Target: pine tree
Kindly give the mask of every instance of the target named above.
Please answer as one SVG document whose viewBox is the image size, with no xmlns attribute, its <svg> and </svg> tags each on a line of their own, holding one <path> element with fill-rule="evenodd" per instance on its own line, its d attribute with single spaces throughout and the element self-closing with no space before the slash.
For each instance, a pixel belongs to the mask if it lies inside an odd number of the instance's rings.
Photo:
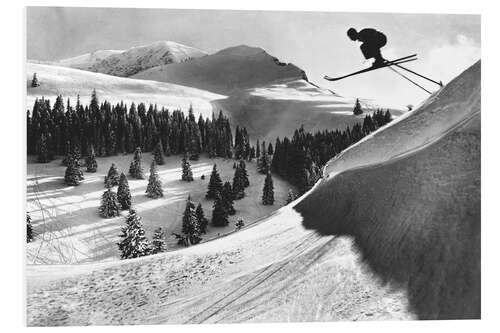
<svg viewBox="0 0 500 333">
<path fill-rule="evenodd" d="M 155 198 L 163 197 L 163 193 L 162 184 L 161 180 L 158 174 L 156 164 L 154 160 L 153 160 L 151 164 L 150 171 L 149 179 L 146 191 L 147 196 L 150 198 L 157 199 Z"/>
<path fill-rule="evenodd" d="M 26 214 L 27 230 L 27 243 L 33 242 L 34 236 L 33 230 L 31 222 L 31 218 L 29 214 Z"/>
<path fill-rule="evenodd" d="M 288 204 L 295 200 L 297 197 L 293 190 L 291 189 L 289 189 L 287 198 L 286 203 L 287 204 Z"/>
<path fill-rule="evenodd" d="M 162 165 L 166 162 L 164 162 L 163 152 L 163 148 L 161 140 L 158 140 L 154 148 L 153 153 L 153 157 L 157 165 Z"/>
<path fill-rule="evenodd" d="M 152 248 L 151 253 L 154 254 L 165 252 L 167 250 L 165 242 L 165 235 L 161 227 L 160 227 L 156 229 L 155 229 L 152 240 Z"/>
<path fill-rule="evenodd" d="M 108 188 L 103 194 L 101 200 L 101 204 L 99 208 L 99 213 L 101 217 L 108 218 L 119 216 L 120 212 L 120 204 L 118 201 L 116 193 L 111 190 L 111 188 Z"/>
<path fill-rule="evenodd" d="M 37 73 L 35 73 L 37 72 L 33 73 L 33 77 L 31 83 L 31 87 L 36 87 L 40 86 L 40 84 L 37 77 Z"/>
<path fill-rule="evenodd" d="M 265 182 L 263 189 L 262 202 L 265 205 L 273 205 L 274 201 L 274 190 L 272 177 L 270 172 L 266 175 Z"/>
<path fill-rule="evenodd" d="M 142 166 L 142 151 L 140 147 L 137 147 L 134 153 L 133 161 L 132 161 L 130 165 L 129 172 L 130 176 L 136 179 L 145 179 Z"/>
<path fill-rule="evenodd" d="M 50 162 L 50 154 L 47 140 L 47 136 L 43 133 L 42 132 L 38 145 L 38 157 L 37 161 L 40 163 L 45 163 Z"/>
<path fill-rule="evenodd" d="M 194 180 L 193 177 L 191 167 L 186 155 L 185 153 L 184 156 L 182 160 L 182 175 L 181 179 L 184 181 L 186 181 L 190 182 Z"/>
<path fill-rule="evenodd" d="M 108 171 L 108 173 L 105 177 L 104 181 L 106 188 L 110 188 L 119 185 L 120 181 L 120 176 L 117 169 L 115 164 L 113 162 Z"/>
<path fill-rule="evenodd" d="M 228 215 L 234 215 L 236 212 L 234 208 L 234 196 L 232 188 L 230 183 L 229 182 L 225 182 L 222 189 L 221 193 L 221 197 L 224 208 L 227 211 Z"/>
<path fill-rule="evenodd" d="M 212 172 L 210 178 L 208 186 L 208 190 L 206 196 L 207 199 L 215 199 L 222 189 L 222 181 L 219 174 L 217 170 L 216 164 L 214 164 Z"/>
<path fill-rule="evenodd" d="M 239 166 L 241 170 L 241 175 L 244 188 L 249 187 L 250 184 L 245 162 L 242 160 L 239 161 Z"/>
<path fill-rule="evenodd" d="M 260 156 L 257 161 L 257 168 L 258 172 L 262 174 L 266 174 L 269 172 L 270 168 L 270 160 L 265 147 L 265 142 L 262 143 L 262 148 Z"/>
<path fill-rule="evenodd" d="M 361 105 L 359 101 L 359 99 L 356 99 L 355 105 L 353 110 L 353 114 L 355 115 L 359 115 L 363 113 L 363 111 Z"/>
<path fill-rule="evenodd" d="M 228 213 L 225 209 L 220 193 L 217 193 L 217 195 L 214 202 L 212 214 L 212 224 L 215 226 L 220 227 L 227 226 L 229 222 L 228 219 Z"/>
<path fill-rule="evenodd" d="M 233 193 L 233 197 L 235 200 L 239 200 L 243 198 L 245 195 L 244 191 L 245 187 L 245 185 L 244 187 L 245 182 L 243 174 L 243 171 L 239 164 L 237 165 L 233 178 L 233 183 L 232 187 Z"/>
<path fill-rule="evenodd" d="M 68 165 L 65 172 L 64 180 L 67 186 L 75 186 L 79 185 L 81 180 L 83 180 L 83 174 L 81 170 L 74 159 L 70 158 L 69 162 L 68 160 Z"/>
<path fill-rule="evenodd" d="M 195 206 L 191 199 L 191 197 L 189 194 L 186 204 L 185 210 L 183 216 L 182 231 L 185 236 L 185 238 L 188 243 L 188 245 L 192 245 L 197 244 L 201 241 L 201 236 L 200 238 L 201 232 L 199 222 L 197 218 Z"/>
<path fill-rule="evenodd" d="M 126 226 L 122 227 L 121 241 L 117 244 L 121 253 L 121 259 L 125 259 L 136 258 L 148 255 L 151 253 L 151 246 L 148 240 L 145 235 L 145 231 L 142 224 L 141 219 L 133 209 L 130 209 L 129 214 L 126 219 Z"/>
<path fill-rule="evenodd" d="M 132 202 L 131 204 L 131 199 L 132 199 L 128 182 L 127 178 L 123 172 L 122 172 L 120 176 L 119 183 L 117 191 L 117 198 L 122 210 L 126 210 L 131 208 Z"/>
<path fill-rule="evenodd" d="M 273 155 L 274 153 L 273 147 L 271 143 L 269 143 L 267 152 L 269 156 L 270 155 Z"/>
<path fill-rule="evenodd" d="M 98 167 L 95 155 L 95 151 L 94 150 L 93 145 L 91 145 L 89 154 L 85 160 L 87 169 L 85 170 L 88 172 L 94 173 L 97 171 L 97 167 Z"/>
<path fill-rule="evenodd" d="M 196 218 L 198 222 L 200 233 L 201 233 L 205 234 L 208 224 L 208 219 L 205 217 L 203 209 L 201 203 L 199 203 L 196 209 L 195 215 L 196 213 Z"/>
</svg>

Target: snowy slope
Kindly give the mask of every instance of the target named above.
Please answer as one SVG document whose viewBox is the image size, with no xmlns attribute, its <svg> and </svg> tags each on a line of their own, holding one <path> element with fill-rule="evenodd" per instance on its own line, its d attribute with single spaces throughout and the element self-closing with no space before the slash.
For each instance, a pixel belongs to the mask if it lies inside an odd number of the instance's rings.
<svg viewBox="0 0 500 333">
<path fill-rule="evenodd" d="M 191 323 L 286 321 L 306 321 L 410 319 L 415 317 L 407 306 L 421 318 L 477 318 L 478 213 L 480 74 L 480 64 L 476 64 L 424 104 L 400 121 L 383 128 L 330 163 L 325 173 L 330 175 L 293 204 L 283 208 L 251 227 L 219 239 L 186 249 L 129 261 L 77 266 L 28 266 L 28 325 L 57 325 Z M 324 234 L 336 233 L 350 237 L 321 236 L 303 227 L 302 222 L 309 228 L 318 229 Z M 361 257 L 376 274 L 377 279 L 359 263 Z M 352 236 L 361 254 L 352 247 Z M 363 226 L 368 235 L 358 231 Z M 452 240 L 458 239 L 465 249 Z"/>
<path fill-rule="evenodd" d="M 89 70 L 92 71 L 116 76 L 127 77 L 156 66 L 183 62 L 192 60 L 192 59 L 205 56 L 206 53 L 196 48 L 169 41 L 161 41 L 151 44 L 142 46 L 134 47 L 124 51 L 110 55 L 101 60 L 96 62 L 89 66 Z"/>
<path fill-rule="evenodd" d="M 224 96 L 193 88 L 166 83 L 118 77 L 69 68 L 47 65 L 27 63 L 27 107 L 31 109 L 35 99 L 43 96 L 54 101 L 58 94 L 62 94 L 64 98 L 70 98 L 73 104 L 76 103 L 76 97 L 79 93 L 82 103 L 88 103 L 93 89 L 95 89 L 100 100 L 107 100 L 113 103 L 123 101 L 129 105 L 133 102 L 140 102 L 157 104 L 171 109 L 178 109 L 187 110 L 192 103 L 195 113 L 201 112 L 206 117 L 210 117 L 213 110 L 212 101 L 226 97 Z M 41 84 L 39 87 L 33 88 L 29 84 L 35 71 Z"/>
<path fill-rule="evenodd" d="M 302 215 L 306 226 L 326 235 L 345 235 L 353 237 L 366 262 L 383 280 L 406 286 L 411 307 L 423 319 L 477 319 L 481 317 L 481 269 L 480 265 L 481 195 L 481 123 L 480 119 L 481 97 L 481 63 L 477 62 L 420 107 L 348 149 L 329 163 L 325 169 L 326 178 L 296 208 Z"/>
<path fill-rule="evenodd" d="M 339 96 L 328 90 L 317 87 L 302 79 L 286 80 L 252 88 L 236 90 L 229 96 L 222 95 L 195 88 L 168 83 L 119 77 L 79 70 L 48 65 L 27 63 L 27 107 L 31 108 L 35 99 L 42 96 L 54 100 L 57 94 L 62 94 L 65 98 L 69 97 L 74 102 L 79 93 L 83 103 L 87 103 L 93 88 L 95 88 L 101 101 L 105 99 L 114 103 L 123 101 L 129 104 L 133 101 L 138 102 L 153 103 L 173 109 L 177 108 L 186 109 L 192 104 L 196 112 L 201 112 L 206 116 L 210 116 L 212 111 L 221 109 L 230 117 L 233 124 L 247 127 L 250 135 L 255 138 L 264 138 L 274 141 L 277 136 L 292 135 L 294 130 L 302 124 L 306 130 L 343 129 L 347 126 L 362 121 L 364 115 L 356 116 L 352 115 L 355 98 Z M 360 99 L 367 114 L 378 107 L 390 108 L 393 115 L 400 115 L 403 108 L 386 103 Z M 35 71 L 42 85 L 33 89 L 29 84 Z"/>
<path fill-rule="evenodd" d="M 53 65 L 85 70 L 89 70 L 96 64 L 108 57 L 112 55 L 119 54 L 125 51 L 123 50 L 98 50 L 93 52 L 61 60 L 53 63 Z"/>
<path fill-rule="evenodd" d="M 349 126 L 362 122 L 365 115 L 373 113 L 377 108 L 390 109 L 392 115 L 396 117 L 403 113 L 404 106 L 392 105 L 391 103 L 359 99 L 365 112 L 358 116 L 352 114 L 356 98 L 341 96 L 330 91 L 316 86 L 302 79 L 286 80 L 257 87 L 235 91 L 226 98 L 214 101 L 217 108 L 225 110 L 235 124 L 241 124 L 246 127 L 251 136 L 274 141 L 276 137 L 293 136 L 293 130 L 303 125 L 306 131 L 331 130 L 338 129 L 342 130 Z"/>
<path fill-rule="evenodd" d="M 283 64 L 260 48 L 242 45 L 224 49 L 214 54 L 183 63 L 156 67 L 136 74 L 133 78 L 145 79 L 180 84 L 227 95 L 234 90 L 254 87 L 285 79 L 298 79 L 305 78 L 305 73 L 299 68 L 292 64 Z"/>
</svg>

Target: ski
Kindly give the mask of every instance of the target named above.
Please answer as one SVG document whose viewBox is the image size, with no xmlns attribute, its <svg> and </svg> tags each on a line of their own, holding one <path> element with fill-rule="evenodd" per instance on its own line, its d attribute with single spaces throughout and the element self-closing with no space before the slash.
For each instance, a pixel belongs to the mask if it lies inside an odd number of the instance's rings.
<svg viewBox="0 0 500 333">
<path fill-rule="evenodd" d="M 339 77 L 332 77 L 326 76 L 323 78 L 329 81 L 335 81 L 343 79 L 352 76 L 368 72 L 374 70 L 395 65 L 417 60 L 416 56 L 418 55 L 414 54 L 412 55 L 393 60 L 385 62 L 383 65 L 378 66 L 374 66 L 367 68 L 361 70 L 356 72 L 352 73 Z"/>
</svg>

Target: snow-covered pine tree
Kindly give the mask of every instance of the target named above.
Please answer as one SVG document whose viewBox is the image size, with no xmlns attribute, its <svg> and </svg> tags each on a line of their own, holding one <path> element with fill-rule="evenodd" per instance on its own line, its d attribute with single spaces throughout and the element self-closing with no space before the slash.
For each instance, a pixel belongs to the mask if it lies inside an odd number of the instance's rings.
<svg viewBox="0 0 500 333">
<path fill-rule="evenodd" d="M 40 86 L 40 84 L 37 77 L 37 73 L 35 73 L 37 72 L 33 73 L 33 77 L 31 83 L 31 87 L 35 88 L 36 87 Z"/>
<path fill-rule="evenodd" d="M 120 180 L 120 176 L 117 169 L 116 165 L 113 162 L 108 171 L 107 177 L 106 175 L 104 181 L 106 188 L 110 188 L 119 185 Z"/>
<path fill-rule="evenodd" d="M 117 244 L 121 254 L 121 259 L 127 259 L 136 258 L 148 255 L 151 253 L 151 246 L 149 241 L 145 235 L 145 231 L 142 224 L 140 215 L 139 217 L 134 209 L 130 209 L 129 213 L 126 219 L 126 225 L 122 228 L 121 241 Z"/>
<path fill-rule="evenodd" d="M 274 190 L 272 177 L 270 172 L 268 172 L 266 176 L 264 185 L 263 189 L 262 202 L 265 205 L 273 205 L 274 201 Z"/>
<path fill-rule="evenodd" d="M 122 210 L 125 210 L 130 209 L 132 204 L 131 199 L 132 199 L 128 182 L 128 180 L 124 173 L 122 172 L 120 176 L 119 183 L 117 191 L 117 198 Z"/>
<path fill-rule="evenodd" d="M 152 254 L 155 254 L 165 252 L 167 249 L 165 242 L 165 234 L 160 226 L 159 228 L 155 229 L 152 239 Z"/>
<path fill-rule="evenodd" d="M 201 203 L 199 203 L 197 207 L 195 212 L 199 227 L 200 233 L 205 234 L 208 224 L 208 219 L 205 217 L 203 209 Z"/>
<path fill-rule="evenodd" d="M 244 189 L 245 189 L 244 182 L 243 172 L 239 164 L 238 166 L 237 164 L 233 178 L 233 183 L 232 187 L 233 193 L 233 197 L 235 200 L 239 200 L 243 198 L 245 196 Z"/>
<path fill-rule="evenodd" d="M 212 172 L 210 178 L 208 186 L 208 190 L 206 196 L 207 199 L 215 199 L 222 189 L 222 181 L 219 174 L 217 170 L 216 164 L 214 164 Z"/>
<path fill-rule="evenodd" d="M 217 193 L 214 203 L 213 207 L 212 216 L 212 224 L 215 226 L 220 227 L 227 226 L 229 222 L 228 219 L 228 213 L 225 209 L 220 193 Z"/>
<path fill-rule="evenodd" d="M 85 163 L 86 161 L 86 171 L 89 172 L 94 173 L 97 171 L 97 167 L 98 167 L 95 155 L 95 153 L 93 145 L 91 145 L 89 154 L 86 158 Z"/>
<path fill-rule="evenodd" d="M 149 179 L 146 191 L 146 195 L 150 198 L 156 199 L 157 198 L 163 197 L 163 193 L 162 184 L 161 180 L 158 174 L 156 164 L 154 160 L 153 160 L 151 164 L 150 171 Z"/>
<path fill-rule="evenodd" d="M 234 196 L 232 188 L 230 183 L 229 182 L 225 182 L 221 191 L 221 196 L 222 202 L 226 211 L 227 211 L 228 215 L 234 215 L 236 212 L 234 208 Z"/>
<path fill-rule="evenodd" d="M 37 161 L 40 163 L 46 163 L 50 161 L 50 154 L 47 140 L 48 141 L 47 137 L 45 133 L 42 133 L 39 140 L 38 145 L 38 157 Z"/>
<path fill-rule="evenodd" d="M 186 154 L 184 154 L 184 156 L 182 160 L 182 175 L 181 179 L 184 181 L 186 181 L 190 182 L 194 180 L 193 177 L 191 167 Z"/>
<path fill-rule="evenodd" d="M 196 211 L 195 206 L 191 199 L 191 197 L 189 194 L 186 204 L 185 210 L 183 214 L 182 232 L 185 236 L 185 240 L 187 241 L 188 246 L 191 245 L 198 244 L 201 240 L 201 232 L 199 223 L 197 219 Z"/>
<path fill-rule="evenodd" d="M 134 156 L 129 168 L 129 174 L 132 178 L 139 179 L 145 179 L 144 174 L 142 166 L 142 151 L 140 147 L 137 147 L 134 153 Z"/>
<path fill-rule="evenodd" d="M 353 114 L 355 115 L 359 115 L 363 113 L 363 111 L 361 105 L 359 101 L 359 99 L 356 99 L 355 105 L 353 110 Z"/>
<path fill-rule="evenodd" d="M 64 180 L 66 185 L 71 186 L 76 186 L 80 184 L 80 182 L 83 178 L 83 174 L 81 170 L 75 160 L 71 157 L 68 162 L 68 165 L 65 172 Z"/>
<path fill-rule="evenodd" d="M 269 156 L 265 148 L 265 142 L 263 142 L 262 145 L 262 149 L 260 154 L 260 158 L 258 158 L 257 163 L 257 168 L 258 172 L 262 174 L 266 174 L 269 172 L 270 168 L 270 161 Z"/>
<path fill-rule="evenodd" d="M 241 175 L 244 188 L 249 187 L 250 184 L 247 171 L 245 162 L 242 160 L 239 161 L 239 166 L 241 170 Z"/>
<path fill-rule="evenodd" d="M 31 218 L 30 216 L 27 212 L 26 216 L 27 228 L 27 242 L 29 243 L 33 241 L 34 237 L 33 228 L 32 229 Z"/>
<path fill-rule="evenodd" d="M 120 212 L 120 204 L 118 201 L 117 196 L 115 192 L 113 192 L 111 188 L 108 188 L 103 194 L 101 199 L 101 203 L 99 209 L 99 213 L 101 217 L 108 218 L 119 216 Z"/>
<path fill-rule="evenodd" d="M 162 165 L 165 163 L 163 155 L 163 148 L 162 141 L 159 139 L 158 139 L 153 151 L 153 157 L 157 165 Z"/>
<path fill-rule="evenodd" d="M 62 165 L 66 166 L 68 165 L 68 161 L 72 158 L 72 153 L 70 141 L 68 141 L 70 140 L 66 141 L 64 150 L 65 152 L 65 156 L 62 161 Z"/>
</svg>

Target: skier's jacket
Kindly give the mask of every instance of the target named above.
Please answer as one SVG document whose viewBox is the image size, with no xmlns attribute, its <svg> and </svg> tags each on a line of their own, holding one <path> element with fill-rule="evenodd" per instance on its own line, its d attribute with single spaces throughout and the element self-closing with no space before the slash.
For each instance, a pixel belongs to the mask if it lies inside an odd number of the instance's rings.
<svg viewBox="0 0 500 333">
<path fill-rule="evenodd" d="M 386 36 L 382 33 L 374 29 L 370 28 L 366 28 L 358 32 L 358 40 L 364 43 L 381 48 L 382 47 L 386 45 L 387 40 Z"/>
</svg>

